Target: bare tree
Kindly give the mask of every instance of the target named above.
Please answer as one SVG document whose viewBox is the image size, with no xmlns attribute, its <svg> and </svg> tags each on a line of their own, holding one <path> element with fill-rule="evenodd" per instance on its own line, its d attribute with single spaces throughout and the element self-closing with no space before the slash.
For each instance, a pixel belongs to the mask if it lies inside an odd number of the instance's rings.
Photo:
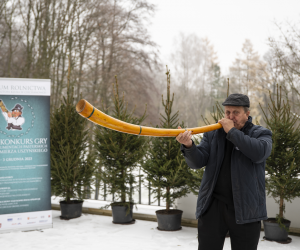
<svg viewBox="0 0 300 250">
<path fill-rule="evenodd" d="M 21 57 L 20 54 L 22 54 L 19 47 L 21 39 L 21 37 L 18 32 L 18 23 L 14 22 L 18 15 L 17 8 L 17 1 L 10 1 L 6 0 L 0 3 L 0 29 L 1 33 L 0 44 L 0 54 L 1 60 L 0 64 L 1 66 L 0 71 L 0 75 L 4 77 L 11 77 L 16 75 L 18 71 L 18 67 L 15 67 L 16 62 L 18 64 Z"/>
<path fill-rule="evenodd" d="M 173 79 L 177 85 L 177 103 L 176 107 L 180 110 L 181 117 L 179 118 L 185 121 L 185 125 L 189 127 L 194 126 L 198 126 L 202 120 L 201 115 L 205 116 L 209 111 L 211 104 L 215 101 L 214 98 L 218 96 L 219 87 L 218 89 L 221 78 L 220 68 L 217 62 L 217 57 L 213 47 L 208 39 L 202 39 L 195 35 L 194 34 L 188 35 L 181 33 L 175 41 L 175 50 L 171 57 L 174 67 Z"/>
<path fill-rule="evenodd" d="M 277 66 L 272 69 L 276 68 L 278 72 L 277 77 L 279 83 L 283 86 L 285 91 L 289 94 L 290 102 L 292 106 L 292 111 L 299 113 L 298 111 L 300 106 L 300 54 L 299 50 L 300 44 L 300 29 L 298 28 L 298 24 L 288 23 L 282 24 L 275 23 L 275 24 L 281 33 L 281 36 L 277 38 L 269 38 L 269 44 L 271 48 L 271 51 L 274 62 Z"/>
<path fill-rule="evenodd" d="M 91 49 L 94 53 L 91 56 L 89 67 L 91 72 L 93 84 L 89 92 L 93 100 L 96 104 L 102 102 L 107 108 L 110 104 L 111 92 L 111 85 L 114 80 L 115 75 L 117 75 L 120 83 L 120 90 L 125 92 L 130 100 L 128 104 L 131 109 L 134 106 L 142 107 L 146 103 L 153 107 L 152 93 L 157 93 L 151 72 L 158 69 L 158 54 L 155 43 L 151 41 L 149 36 L 145 27 L 145 23 L 154 11 L 154 6 L 144 1 L 134 1 L 130 0 L 122 2 L 116 1 L 108 1 L 102 4 L 98 9 L 98 17 L 97 26 L 95 34 L 96 39 Z M 135 113 L 140 114 L 144 109 L 138 108 Z M 124 8 L 124 2 L 126 2 L 126 8 Z M 151 117 L 155 115 L 150 113 Z M 148 113 L 148 121 L 150 120 Z"/>
<path fill-rule="evenodd" d="M 249 96 L 251 101 L 251 113 L 255 121 L 262 122 L 260 113 L 259 108 L 259 103 L 263 104 L 269 89 L 270 81 L 270 76 L 269 72 L 267 68 L 267 63 L 261 59 L 258 53 L 254 51 L 253 46 L 250 40 L 246 39 L 245 43 L 243 45 L 241 54 L 238 54 L 237 58 L 233 64 L 230 68 L 230 78 L 231 82 L 230 89 L 231 93 L 234 92 L 239 92 L 245 94 Z"/>
<path fill-rule="evenodd" d="M 81 96 L 87 98 L 97 106 L 102 102 L 105 107 L 109 107 L 111 100 L 111 85 L 114 81 L 114 75 L 119 76 L 120 90 L 125 92 L 130 101 L 127 105 L 140 107 L 147 103 L 151 107 L 155 107 L 153 93 L 158 94 L 154 83 L 153 72 L 159 68 L 158 57 L 158 51 L 155 44 L 149 36 L 146 26 L 155 10 L 153 5 L 144 0 L 16 0 L 5 0 L 0 3 L 0 29 L 1 33 L 0 42 L 1 49 L 0 54 L 0 71 L 2 76 L 32 78 L 50 78 L 52 83 L 51 88 L 51 110 L 59 106 L 61 99 L 65 94 L 67 70 L 69 61 L 72 69 L 70 77 L 70 84 L 74 87 L 77 101 Z M 144 109 L 137 108 L 135 113 L 140 114 Z M 154 117 L 154 113 L 150 113 L 149 121 Z"/>
</svg>

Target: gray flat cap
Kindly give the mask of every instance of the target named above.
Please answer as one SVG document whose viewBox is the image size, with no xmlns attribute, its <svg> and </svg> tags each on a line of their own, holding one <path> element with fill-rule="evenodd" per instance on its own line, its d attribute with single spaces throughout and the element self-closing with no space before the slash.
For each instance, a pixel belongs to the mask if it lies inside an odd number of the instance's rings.
<svg viewBox="0 0 300 250">
<path fill-rule="evenodd" d="M 222 104 L 224 106 L 239 106 L 250 107 L 250 102 L 248 96 L 246 95 L 236 93 L 234 94 L 229 95 L 226 99 Z"/>
</svg>

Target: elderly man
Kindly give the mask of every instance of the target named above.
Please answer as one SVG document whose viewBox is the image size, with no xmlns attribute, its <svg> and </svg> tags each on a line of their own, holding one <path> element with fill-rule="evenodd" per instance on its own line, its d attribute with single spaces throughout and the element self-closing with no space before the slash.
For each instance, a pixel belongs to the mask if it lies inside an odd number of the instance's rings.
<svg viewBox="0 0 300 250">
<path fill-rule="evenodd" d="M 189 167 L 195 169 L 201 168 L 206 166 L 199 192 L 196 211 L 196 217 L 198 220 L 198 249 L 205 250 L 216 250 L 223 249 L 225 237 L 229 230 L 231 245 L 233 250 L 253 250 L 257 248 L 260 235 L 261 221 L 267 219 L 265 188 L 265 162 L 271 152 L 272 146 L 272 133 L 267 129 L 253 124 L 249 109 L 250 103 L 248 96 L 240 94 L 231 94 L 222 104 L 225 108 L 225 118 L 218 121 L 224 128 L 205 133 L 203 138 L 200 144 L 196 146 L 192 140 L 191 132 L 187 131 L 176 136 L 177 141 L 181 143 L 181 150 Z"/>
</svg>

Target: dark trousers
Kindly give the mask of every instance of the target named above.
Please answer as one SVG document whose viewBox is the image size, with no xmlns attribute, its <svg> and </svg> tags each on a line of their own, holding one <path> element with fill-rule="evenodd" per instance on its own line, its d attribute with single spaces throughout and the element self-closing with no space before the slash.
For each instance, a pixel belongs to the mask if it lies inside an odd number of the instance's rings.
<svg viewBox="0 0 300 250">
<path fill-rule="evenodd" d="M 261 225 L 260 221 L 244 224 L 236 224 L 235 218 L 235 214 L 234 210 L 228 209 L 227 205 L 219 200 L 214 198 L 211 204 L 207 210 L 198 220 L 198 250 L 219 250 L 223 249 L 226 234 L 229 231 L 230 238 L 232 250 L 256 250 L 258 243 L 260 235 Z"/>
</svg>

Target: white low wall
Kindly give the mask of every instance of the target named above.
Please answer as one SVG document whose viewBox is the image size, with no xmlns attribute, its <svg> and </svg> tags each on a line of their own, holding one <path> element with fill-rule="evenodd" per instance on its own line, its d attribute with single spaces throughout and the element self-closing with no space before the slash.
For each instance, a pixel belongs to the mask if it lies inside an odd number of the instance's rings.
<svg viewBox="0 0 300 250">
<path fill-rule="evenodd" d="M 300 198 L 298 197 L 291 202 L 293 203 L 287 202 L 285 203 L 286 207 L 286 211 L 284 215 L 286 219 L 290 220 L 291 222 L 291 227 L 298 228 L 300 228 Z M 274 199 L 270 197 L 267 197 L 267 202 L 266 200 L 268 217 L 275 217 L 279 212 L 279 204 L 275 203 Z"/>
<path fill-rule="evenodd" d="M 178 199 L 175 203 L 175 207 L 176 205 L 177 209 L 183 210 L 183 216 L 181 217 L 188 219 L 195 219 L 196 204 L 197 198 L 198 197 L 191 193 L 186 197 L 182 197 L 184 198 Z M 286 219 L 290 220 L 291 222 L 291 227 L 298 228 L 300 228 L 300 198 L 297 198 L 292 201 L 292 203 L 287 202 L 286 205 L 286 210 L 285 215 Z M 274 198 L 268 197 L 266 202 L 267 206 L 267 211 L 268 217 L 275 217 L 279 212 L 278 204 L 274 202 Z"/>
</svg>

